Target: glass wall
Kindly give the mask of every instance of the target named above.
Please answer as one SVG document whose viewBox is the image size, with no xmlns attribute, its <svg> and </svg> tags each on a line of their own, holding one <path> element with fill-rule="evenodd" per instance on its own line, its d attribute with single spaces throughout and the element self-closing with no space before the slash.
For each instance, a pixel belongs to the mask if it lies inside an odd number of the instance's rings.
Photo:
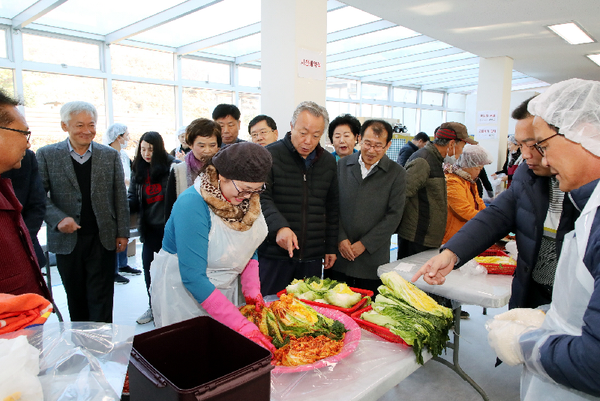
<svg viewBox="0 0 600 401">
<path fill-rule="evenodd" d="M 47 63 L 58 64 L 75 67 L 80 67 L 98 69 L 100 68 L 100 49 L 98 44 L 93 44 L 89 43 L 46 36 L 22 33 L 23 45 L 23 60 Z"/>
<path fill-rule="evenodd" d="M 230 66 L 229 64 L 214 62 L 210 62 L 203 60 L 187 58 L 182 58 L 182 73 L 183 79 L 198 81 L 209 83 L 217 83 L 229 85 L 231 83 L 230 74 Z"/>
<path fill-rule="evenodd" d="M 183 122 L 185 126 L 195 119 L 200 118 L 206 118 L 211 119 L 213 110 L 218 104 L 225 103 L 233 103 L 233 93 L 226 91 L 217 91 L 208 89 L 194 88 L 184 88 L 182 101 L 183 107 Z"/>
<path fill-rule="evenodd" d="M 110 48 L 112 74 L 125 75 L 140 77 L 170 80 L 174 80 L 173 54 L 164 52 L 112 44 Z"/>
<path fill-rule="evenodd" d="M 10 95 L 14 97 L 14 81 L 13 70 L 9 69 L 0 68 L 0 89 L 1 89 Z"/>
</svg>

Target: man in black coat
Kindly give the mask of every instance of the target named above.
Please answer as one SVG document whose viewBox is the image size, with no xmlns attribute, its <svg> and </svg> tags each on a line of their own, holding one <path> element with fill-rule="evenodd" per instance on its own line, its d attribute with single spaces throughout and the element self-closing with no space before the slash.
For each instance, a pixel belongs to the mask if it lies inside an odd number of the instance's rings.
<svg viewBox="0 0 600 401">
<path fill-rule="evenodd" d="M 46 198 L 44 189 L 38 169 L 38 163 L 34 152 L 28 149 L 27 150 L 21 162 L 21 168 L 10 170 L 2 174 L 2 178 L 7 178 L 11 179 L 13 188 L 16 196 L 23 207 L 21 214 L 29 232 L 33 245 L 40 267 L 46 265 L 46 259 L 38 240 L 37 235 L 42 225 L 46 210 Z"/>
<path fill-rule="evenodd" d="M 419 132 L 413 139 L 405 144 L 401 149 L 398 154 L 397 163 L 404 167 L 410 156 L 418 150 L 423 148 L 430 140 L 429 136 L 424 132 Z"/>
<path fill-rule="evenodd" d="M 338 229 L 338 183 L 335 157 L 321 147 L 319 141 L 330 121 L 325 108 L 313 102 L 300 103 L 294 112 L 291 123 L 291 130 L 283 139 L 266 146 L 273 158 L 273 166 L 267 179 L 265 192 L 261 196 L 261 205 L 269 230 L 268 236 L 258 250 L 260 271 L 261 291 L 264 295 L 274 294 L 285 288 L 293 279 L 314 276 L 321 276 L 322 268 L 331 268 L 336 260 Z"/>
</svg>

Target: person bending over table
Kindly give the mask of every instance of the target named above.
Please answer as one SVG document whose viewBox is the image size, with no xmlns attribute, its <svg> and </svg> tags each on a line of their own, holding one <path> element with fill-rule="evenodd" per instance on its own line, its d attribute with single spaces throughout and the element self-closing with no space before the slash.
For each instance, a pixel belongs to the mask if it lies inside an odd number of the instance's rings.
<svg viewBox="0 0 600 401">
<path fill-rule="evenodd" d="M 264 305 L 260 290 L 259 271 L 256 250 L 267 235 L 267 226 L 260 207 L 260 194 L 264 189 L 264 183 L 272 165 L 271 154 L 261 146 L 250 142 L 242 142 L 224 147 L 213 157 L 191 187 L 178 197 L 165 228 L 163 247 L 153 263 L 152 305 L 157 327 L 170 324 L 197 316 L 208 315 L 266 348 L 274 350 L 268 339 L 260 333 L 258 327 L 246 319 L 237 309 L 238 289 L 237 283 L 239 278 L 247 304 Z"/>
</svg>

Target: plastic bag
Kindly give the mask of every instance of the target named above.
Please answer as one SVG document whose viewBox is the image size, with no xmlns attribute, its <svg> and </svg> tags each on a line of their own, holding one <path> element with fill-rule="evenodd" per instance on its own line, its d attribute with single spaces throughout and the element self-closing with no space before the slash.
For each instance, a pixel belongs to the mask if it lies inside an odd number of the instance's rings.
<svg viewBox="0 0 600 401">
<path fill-rule="evenodd" d="M 460 271 L 466 275 L 483 275 L 487 274 L 487 269 L 483 266 L 479 264 L 474 260 L 469 261 L 459 268 L 459 272 Z"/>
<path fill-rule="evenodd" d="M 40 351 L 38 378 L 41 383 L 45 401 L 64 401 L 68 400 L 103 401 L 120 399 L 131 351 L 135 328 L 131 326 L 86 322 L 44 324 L 43 325 L 0 336 L 0 338 L 12 338 L 19 334 L 26 336 L 29 343 Z"/>
<path fill-rule="evenodd" d="M 43 400 L 42 386 L 37 376 L 39 371 L 39 350 L 29 344 L 26 337 L 22 335 L 15 338 L 9 339 L 0 339 L 0 374 L 0 400 L 6 399 L 11 395 L 17 399 L 24 401 L 39 401 Z"/>
</svg>

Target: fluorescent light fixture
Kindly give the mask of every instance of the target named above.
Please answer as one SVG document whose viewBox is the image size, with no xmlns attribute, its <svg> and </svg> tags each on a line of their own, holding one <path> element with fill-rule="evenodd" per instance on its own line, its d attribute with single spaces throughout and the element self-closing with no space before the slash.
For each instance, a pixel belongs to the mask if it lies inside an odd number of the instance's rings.
<svg viewBox="0 0 600 401">
<path fill-rule="evenodd" d="M 572 45 L 582 44 L 587 43 L 591 43 L 596 42 L 585 31 L 574 22 L 569 22 L 571 23 L 567 23 L 552 25 L 548 26 L 548 28 Z"/>
<path fill-rule="evenodd" d="M 595 63 L 600 66 L 600 54 L 590 54 L 586 56 Z"/>
</svg>

